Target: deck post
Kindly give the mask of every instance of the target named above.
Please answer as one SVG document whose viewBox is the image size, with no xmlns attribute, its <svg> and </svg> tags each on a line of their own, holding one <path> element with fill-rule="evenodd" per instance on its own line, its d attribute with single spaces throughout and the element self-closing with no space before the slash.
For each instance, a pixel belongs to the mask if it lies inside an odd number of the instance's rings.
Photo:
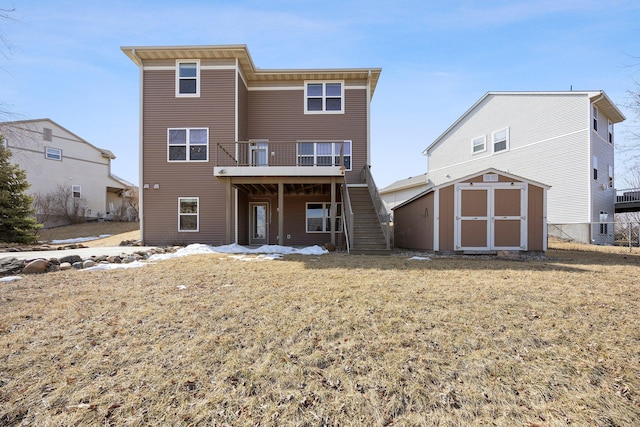
<svg viewBox="0 0 640 427">
<path fill-rule="evenodd" d="M 229 177 L 225 178 L 226 198 L 226 240 L 227 244 L 234 243 L 231 241 L 233 233 L 233 214 L 232 210 L 233 194 L 231 180 L 233 178 Z"/>
<path fill-rule="evenodd" d="M 332 176 L 330 180 L 331 192 L 331 196 L 330 219 L 331 235 L 330 239 L 331 243 L 335 246 L 336 242 L 336 232 L 335 228 L 336 220 L 336 178 Z"/>
</svg>

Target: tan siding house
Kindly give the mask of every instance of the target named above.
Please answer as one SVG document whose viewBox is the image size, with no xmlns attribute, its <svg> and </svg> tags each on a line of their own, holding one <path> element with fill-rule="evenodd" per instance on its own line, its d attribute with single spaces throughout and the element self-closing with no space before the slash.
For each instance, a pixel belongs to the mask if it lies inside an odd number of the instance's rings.
<svg viewBox="0 0 640 427">
<path fill-rule="evenodd" d="M 380 73 L 378 68 L 358 69 L 268 70 L 256 68 L 245 45 L 224 46 L 122 47 L 123 52 L 141 68 L 141 128 L 142 237 L 146 244 L 202 243 L 213 244 L 235 243 L 249 245 L 275 244 L 286 245 L 334 244 L 345 249 L 368 251 L 389 251 L 388 231 L 384 226 L 387 213 L 373 207 L 378 196 L 369 174 L 369 107 Z M 359 211 L 351 205 L 349 193 L 360 187 L 369 188 L 368 211 Z M 355 244 L 367 221 L 374 223 L 377 242 L 358 249 Z M 369 211 L 373 211 L 382 221 L 370 219 Z"/>
<path fill-rule="evenodd" d="M 111 161 L 116 157 L 111 151 L 97 147 L 50 119 L 49 118 L 0 123 L 0 133 L 4 138 L 4 142 L 12 153 L 11 161 L 25 170 L 30 187 L 28 193 L 36 197 L 68 194 L 67 204 L 77 207 L 74 219 L 80 220 L 103 219 L 129 219 L 126 200 L 133 185 L 119 178 L 111 173 Z M 70 224 L 70 217 L 53 211 L 51 202 L 48 207 L 42 207 L 37 210 L 39 221 L 43 222 L 45 227 L 49 227 Z M 70 206 L 67 212 L 75 212 Z"/>
</svg>

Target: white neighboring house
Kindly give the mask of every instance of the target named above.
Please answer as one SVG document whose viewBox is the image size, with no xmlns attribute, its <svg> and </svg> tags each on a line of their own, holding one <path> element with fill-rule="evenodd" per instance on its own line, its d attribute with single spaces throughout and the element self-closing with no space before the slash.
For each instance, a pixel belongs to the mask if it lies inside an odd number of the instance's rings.
<svg viewBox="0 0 640 427">
<path fill-rule="evenodd" d="M 614 242 L 613 218 L 616 196 L 614 185 L 614 124 L 622 122 L 626 118 L 603 91 L 572 91 L 568 92 L 488 92 L 422 152 L 427 158 L 427 173 L 430 183 L 437 185 L 490 167 L 551 185 L 548 193 L 548 234 L 587 243 L 610 244 Z"/>
<path fill-rule="evenodd" d="M 62 188 L 70 191 L 72 202 L 80 206 L 80 215 L 86 219 L 118 219 L 126 214 L 126 198 L 134 185 L 111 174 L 111 160 L 115 159 L 115 155 L 110 151 L 96 147 L 48 118 L 0 123 L 0 133 L 4 138 L 2 143 L 13 153 L 10 161 L 25 170 L 30 187 L 28 191 L 29 195 L 56 193 Z M 47 215 L 45 227 L 65 224 L 68 221 L 60 217 Z M 40 221 L 43 213 L 38 211 Z"/>
<path fill-rule="evenodd" d="M 428 188 L 429 185 L 427 173 L 396 181 L 388 186 L 379 190 L 379 193 L 389 213 L 391 209 L 404 202 L 421 193 Z"/>
</svg>

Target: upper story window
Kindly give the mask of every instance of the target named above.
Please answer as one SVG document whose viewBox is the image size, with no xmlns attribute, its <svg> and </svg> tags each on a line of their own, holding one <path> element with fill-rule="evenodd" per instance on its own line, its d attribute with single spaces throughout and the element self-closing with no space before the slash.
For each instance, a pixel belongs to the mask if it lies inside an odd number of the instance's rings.
<svg viewBox="0 0 640 427">
<path fill-rule="evenodd" d="M 72 197 L 75 198 L 81 198 L 81 186 L 79 185 L 72 185 Z"/>
<path fill-rule="evenodd" d="M 472 154 L 474 154 L 486 151 L 486 137 L 487 136 L 483 135 L 479 137 L 477 137 L 472 139 L 471 143 L 472 149 Z"/>
<path fill-rule="evenodd" d="M 609 165 L 608 168 L 608 186 L 609 188 L 613 188 L 614 186 L 614 170 L 612 165 Z"/>
<path fill-rule="evenodd" d="M 594 105 L 593 104 L 592 110 L 593 126 L 593 130 L 596 131 L 598 130 L 598 108 Z"/>
<path fill-rule="evenodd" d="M 608 142 L 612 144 L 613 142 L 613 138 L 614 126 L 612 121 L 610 120 L 608 120 Z"/>
<path fill-rule="evenodd" d="M 45 158 L 47 159 L 60 161 L 62 158 L 62 151 L 59 149 L 54 148 L 50 147 L 45 147 Z"/>
<path fill-rule="evenodd" d="M 338 142 L 299 142 L 297 145 L 297 152 L 298 166 L 340 166 L 340 158 L 342 153 L 343 163 L 346 170 L 351 170 L 352 163 L 351 152 L 351 141 L 342 141 Z"/>
<path fill-rule="evenodd" d="M 509 128 L 505 128 L 494 132 L 492 134 L 493 152 L 496 153 L 503 151 L 507 151 L 509 148 Z"/>
<path fill-rule="evenodd" d="M 305 82 L 305 113 L 344 113 L 344 86 L 343 82 Z"/>
<path fill-rule="evenodd" d="M 180 128 L 178 129 L 168 129 L 168 161 L 208 161 L 208 128 Z"/>
<path fill-rule="evenodd" d="M 597 156 L 593 156 L 592 162 L 593 164 L 593 180 L 597 180 L 598 178 L 598 158 Z"/>
<path fill-rule="evenodd" d="M 176 63 L 176 97 L 198 97 L 200 94 L 200 65 L 199 60 L 178 60 Z"/>
</svg>

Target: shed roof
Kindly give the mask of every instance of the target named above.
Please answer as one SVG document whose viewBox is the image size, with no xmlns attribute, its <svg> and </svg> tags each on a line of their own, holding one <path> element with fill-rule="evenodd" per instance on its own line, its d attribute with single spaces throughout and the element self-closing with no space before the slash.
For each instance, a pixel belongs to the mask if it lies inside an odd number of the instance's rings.
<svg viewBox="0 0 640 427">
<path fill-rule="evenodd" d="M 400 190 L 416 187 L 428 184 L 427 173 L 426 173 L 396 181 L 388 186 L 378 191 L 381 194 L 385 194 Z"/>
</svg>

